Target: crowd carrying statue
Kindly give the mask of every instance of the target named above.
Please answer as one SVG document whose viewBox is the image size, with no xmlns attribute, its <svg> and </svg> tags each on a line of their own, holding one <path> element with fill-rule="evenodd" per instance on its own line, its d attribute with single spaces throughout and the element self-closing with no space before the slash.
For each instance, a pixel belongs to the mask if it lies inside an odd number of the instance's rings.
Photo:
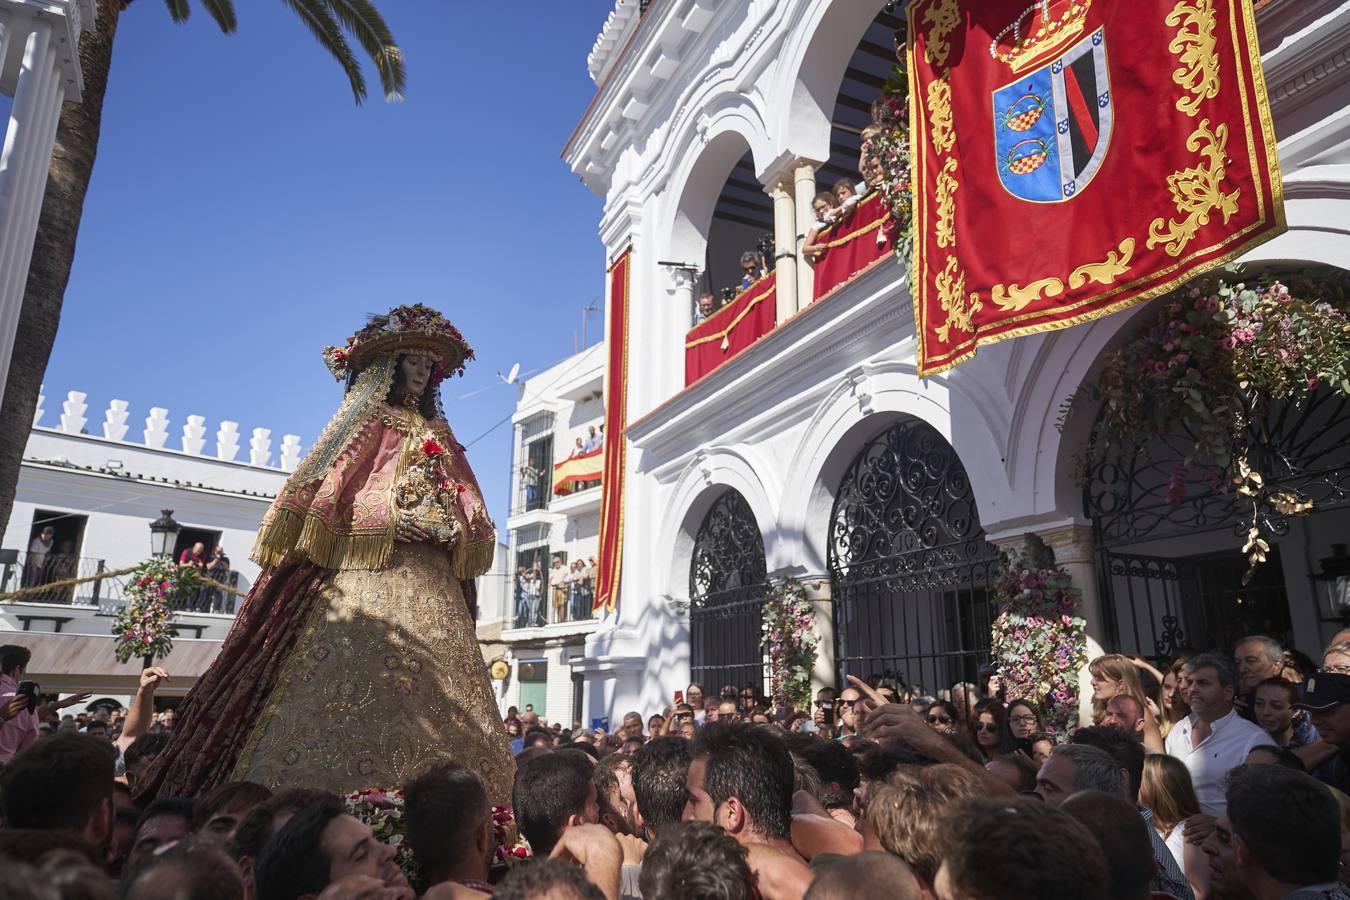
<svg viewBox="0 0 1350 900">
<path fill-rule="evenodd" d="M 289 479 L 262 521 L 252 557 L 263 567 L 215 661 L 183 702 L 171 742 L 150 770 L 142 795 L 198 795 L 227 780 L 251 780 L 270 786 L 303 786 L 344 793 L 370 786 L 396 787 L 433 760 L 454 759 L 471 764 L 484 776 L 493 802 L 509 802 L 514 767 L 475 636 L 473 579 L 491 567 L 497 535 L 462 447 L 456 442 L 439 403 L 439 385 L 446 376 L 459 373 L 474 352 L 441 313 L 417 304 L 375 317 L 343 347 L 329 347 L 323 353 L 331 371 L 348 385 L 345 400 L 313 448 Z"/>
</svg>

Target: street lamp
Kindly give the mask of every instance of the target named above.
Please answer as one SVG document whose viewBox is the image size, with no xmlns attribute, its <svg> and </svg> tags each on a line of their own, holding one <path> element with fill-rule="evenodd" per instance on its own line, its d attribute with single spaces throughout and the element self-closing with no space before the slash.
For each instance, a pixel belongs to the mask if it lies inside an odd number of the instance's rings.
<svg viewBox="0 0 1350 900">
<path fill-rule="evenodd" d="M 181 525 L 172 518 L 173 509 L 163 509 L 161 517 L 150 523 L 152 555 L 161 558 L 171 557 Z"/>
<path fill-rule="evenodd" d="M 1318 594 L 1321 616 L 1324 620 L 1350 622 L 1350 556 L 1344 543 L 1332 544 L 1332 555 L 1320 560 L 1321 572 L 1312 575 Z"/>
</svg>

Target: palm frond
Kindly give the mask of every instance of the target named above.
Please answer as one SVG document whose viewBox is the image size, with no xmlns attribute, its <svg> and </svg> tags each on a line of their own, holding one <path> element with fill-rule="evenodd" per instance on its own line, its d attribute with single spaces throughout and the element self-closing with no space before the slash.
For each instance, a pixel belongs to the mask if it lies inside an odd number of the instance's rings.
<svg viewBox="0 0 1350 900">
<path fill-rule="evenodd" d="M 166 6 L 173 21 L 177 23 L 181 23 L 187 21 L 189 17 L 190 11 L 188 0 L 165 0 Z"/>
<path fill-rule="evenodd" d="M 342 33 L 337 21 L 322 0 L 283 0 L 309 29 L 319 44 L 333 56 L 348 76 L 357 104 L 361 103 L 367 95 L 365 81 L 358 61 Z"/>
<path fill-rule="evenodd" d="M 234 33 L 237 28 L 237 21 L 232 0 L 199 0 L 223 33 Z"/>
<path fill-rule="evenodd" d="M 344 29 L 354 36 L 375 63 L 386 99 L 401 99 L 406 86 L 406 75 L 403 55 L 381 14 L 370 0 L 325 0 L 327 6 Z"/>
</svg>

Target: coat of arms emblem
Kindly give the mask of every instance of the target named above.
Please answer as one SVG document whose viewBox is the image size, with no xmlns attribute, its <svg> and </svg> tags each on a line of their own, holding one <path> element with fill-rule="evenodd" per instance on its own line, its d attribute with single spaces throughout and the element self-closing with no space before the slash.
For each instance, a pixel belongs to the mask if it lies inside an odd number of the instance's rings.
<svg viewBox="0 0 1350 900">
<path fill-rule="evenodd" d="M 1006 191 L 1023 200 L 1041 203 L 1064 202 L 1079 193 L 1099 170 L 1109 148 L 1113 119 L 1104 27 L 1080 38 L 1091 0 L 1041 0 L 1027 8 L 990 45 L 990 54 L 1021 76 L 992 93 L 996 161 L 1000 180 Z"/>
</svg>

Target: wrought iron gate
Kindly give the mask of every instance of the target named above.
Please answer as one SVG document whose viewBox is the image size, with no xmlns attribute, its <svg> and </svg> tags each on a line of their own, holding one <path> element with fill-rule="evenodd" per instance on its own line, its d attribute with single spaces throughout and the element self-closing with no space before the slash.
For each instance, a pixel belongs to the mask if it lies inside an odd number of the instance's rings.
<svg viewBox="0 0 1350 900">
<path fill-rule="evenodd" d="M 930 693 L 960 681 L 975 681 L 979 665 L 987 661 L 992 616 L 990 590 L 1003 564 L 1001 552 L 984 538 L 968 477 L 954 449 L 930 424 L 905 418 L 869 442 L 849 466 L 838 491 L 831 516 L 828 552 L 833 587 L 836 658 L 841 674 L 888 675 Z"/>
<path fill-rule="evenodd" d="M 765 677 L 761 638 L 762 610 L 767 588 L 765 553 L 760 529 L 745 499 L 736 490 L 728 490 L 713 503 L 696 536 L 690 572 L 691 671 L 693 680 L 703 685 L 710 698 L 724 685 L 754 685 L 762 690 Z"/>
<path fill-rule="evenodd" d="M 1107 637 L 1113 649 L 1164 660 L 1183 647 L 1228 649 L 1243 634 L 1262 633 L 1287 641 L 1292 637 L 1289 603 L 1312 603 L 1311 584 L 1307 594 L 1287 595 L 1277 543 L 1250 583 L 1240 583 L 1247 564 L 1239 548 L 1254 516 L 1268 539 L 1289 535 L 1292 516 L 1264 501 L 1253 511 L 1251 503 L 1222 481 L 1222 472 L 1182 464 L 1195 446 L 1195 436 L 1179 428 L 1140 447 L 1131 447 L 1098 462 L 1088 470 L 1083 507 L 1094 524 Z M 1250 463 L 1264 473 L 1267 486 L 1313 502 L 1314 508 L 1307 533 L 1315 535 L 1317 514 L 1350 504 L 1350 401 L 1325 389 L 1298 405 L 1276 404 L 1250 424 L 1247 437 Z M 1183 556 L 1188 538 L 1203 532 L 1228 533 L 1232 551 Z"/>
</svg>

